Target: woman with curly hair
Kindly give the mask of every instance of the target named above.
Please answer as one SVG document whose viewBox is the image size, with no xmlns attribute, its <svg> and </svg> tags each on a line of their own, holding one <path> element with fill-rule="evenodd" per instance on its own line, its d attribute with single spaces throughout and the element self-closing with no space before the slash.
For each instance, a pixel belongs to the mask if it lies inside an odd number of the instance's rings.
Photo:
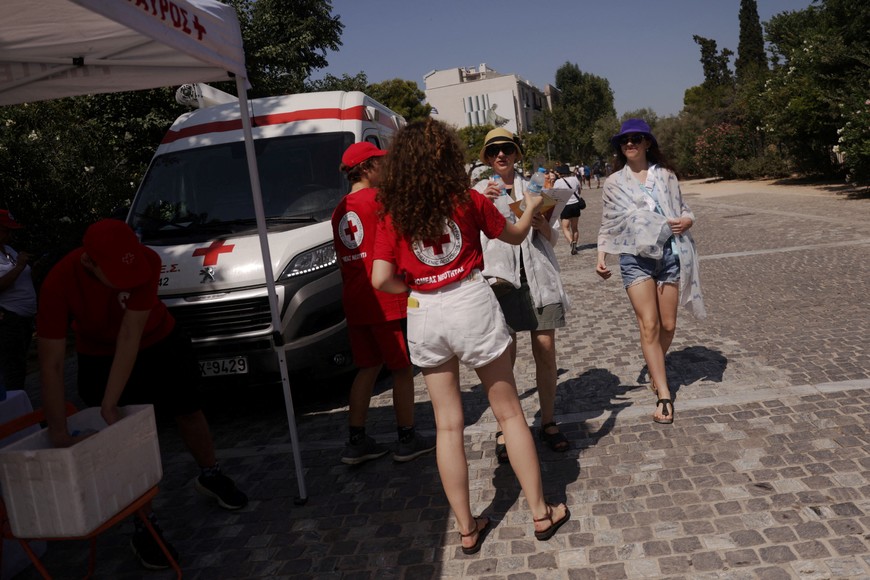
<svg viewBox="0 0 870 580">
<path fill-rule="evenodd" d="M 512 463 L 533 515 L 536 537 L 547 541 L 570 516 L 567 505 L 550 505 L 544 501 L 539 462 L 533 440 L 520 404 L 509 356 L 510 334 L 495 296 L 480 271 L 484 264 L 479 233 L 517 245 L 525 239 L 542 198 L 524 195 L 525 212 L 515 225 L 507 222 L 495 206 L 479 192 L 469 189 L 464 167 L 464 151 L 454 131 L 442 123 L 428 118 L 400 129 L 391 145 L 378 197 L 385 214 L 377 233 L 372 280 L 374 287 L 385 292 L 408 293 L 408 338 L 411 361 L 421 368 L 434 410 L 437 435 L 436 456 L 441 481 L 460 530 L 462 552 L 469 554 L 479 552 L 490 518 L 473 516 L 470 504 L 469 479 L 463 439 L 464 421 L 459 380 L 459 362 L 476 369 L 495 416 L 502 427 Z"/>
</svg>

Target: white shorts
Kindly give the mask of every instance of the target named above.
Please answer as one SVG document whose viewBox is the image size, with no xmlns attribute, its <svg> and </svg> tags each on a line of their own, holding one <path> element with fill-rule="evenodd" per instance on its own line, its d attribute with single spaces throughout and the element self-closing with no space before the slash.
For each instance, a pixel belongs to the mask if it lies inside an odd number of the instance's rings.
<svg viewBox="0 0 870 580">
<path fill-rule="evenodd" d="M 431 368 L 439 366 L 455 356 L 464 364 L 476 369 L 488 364 L 500 356 L 510 344 L 511 340 L 508 328 L 498 302 L 488 283 L 476 269 L 472 274 L 462 280 L 429 292 L 411 291 L 407 313 L 407 336 L 411 361 L 420 368 Z"/>
</svg>

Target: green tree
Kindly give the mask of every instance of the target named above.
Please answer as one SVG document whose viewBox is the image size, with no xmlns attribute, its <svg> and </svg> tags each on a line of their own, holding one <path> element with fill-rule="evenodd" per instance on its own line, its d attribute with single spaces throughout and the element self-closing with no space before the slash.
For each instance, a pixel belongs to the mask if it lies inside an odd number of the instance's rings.
<svg viewBox="0 0 870 580">
<path fill-rule="evenodd" d="M 330 74 L 325 75 L 323 79 L 315 80 L 306 82 L 304 90 L 306 92 L 343 91 L 358 91 L 365 92 L 368 86 L 367 75 L 363 72 L 361 72 L 352 77 L 347 74 L 343 74 L 340 78 Z"/>
<path fill-rule="evenodd" d="M 340 36 L 344 26 L 337 15 L 332 14 L 332 3 L 327 0 L 224 0 L 237 10 L 245 48 L 247 69 L 252 88 L 249 92 L 250 98 L 303 92 L 306 81 L 314 71 L 324 68 L 328 65 L 326 54 L 328 50 L 337 51 L 341 45 Z"/>
<path fill-rule="evenodd" d="M 772 49 L 774 66 L 763 94 L 765 105 L 764 128 L 772 142 L 791 156 L 803 172 L 832 175 L 840 171 L 834 146 L 842 153 L 854 180 L 866 183 L 870 178 L 861 168 L 866 155 L 860 138 L 843 138 L 845 127 L 862 127 L 864 106 L 870 85 L 870 44 L 866 32 L 870 24 L 870 5 L 844 0 L 826 0 L 805 10 L 775 15 L 767 25 L 767 37 Z"/>
<path fill-rule="evenodd" d="M 741 0 L 739 14 L 739 34 L 738 53 L 735 63 L 735 71 L 738 82 L 746 81 L 760 72 L 767 70 L 767 60 L 764 47 L 763 30 L 759 19 L 756 0 Z"/>
<path fill-rule="evenodd" d="M 472 171 L 475 165 L 480 165 L 479 153 L 483 146 L 486 134 L 495 127 L 491 125 L 481 125 L 477 126 L 469 126 L 458 129 L 458 134 L 461 142 L 466 145 L 465 162 L 471 166 Z"/>
<path fill-rule="evenodd" d="M 369 85 L 366 91 L 369 95 L 401 115 L 409 122 L 425 119 L 430 115 L 432 106 L 422 103 L 425 99 L 425 94 L 414 81 L 403 80 L 399 78 Z"/>
<path fill-rule="evenodd" d="M 726 48 L 718 53 L 717 44 L 715 40 L 705 38 L 697 35 L 693 35 L 693 40 L 700 46 L 701 54 L 701 61 L 705 80 L 703 84 L 709 87 L 718 86 L 730 86 L 733 81 L 733 76 L 728 66 L 733 52 Z"/>
<path fill-rule="evenodd" d="M 555 83 L 560 92 L 560 98 L 549 115 L 545 113 L 550 144 L 550 156 L 555 159 L 576 161 L 595 158 L 606 152 L 596 148 L 594 135 L 597 121 L 601 118 L 615 117 L 613 92 L 607 79 L 581 71 L 577 64 L 566 62 L 555 73 Z"/>
</svg>

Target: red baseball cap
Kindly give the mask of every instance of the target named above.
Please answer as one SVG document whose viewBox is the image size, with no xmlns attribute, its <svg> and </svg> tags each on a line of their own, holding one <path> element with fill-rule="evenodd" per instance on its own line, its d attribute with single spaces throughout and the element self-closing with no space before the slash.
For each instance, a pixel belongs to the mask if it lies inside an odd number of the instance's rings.
<svg viewBox="0 0 870 580">
<path fill-rule="evenodd" d="M 133 288 L 146 282 L 150 276 L 150 270 L 145 249 L 129 225 L 122 221 L 114 219 L 104 219 L 93 224 L 86 230 L 83 240 L 83 245 L 86 252 L 102 271 L 110 283 L 117 288 Z"/>
<path fill-rule="evenodd" d="M 386 155 L 387 151 L 380 149 L 371 142 L 361 142 L 353 144 L 347 148 L 342 157 L 341 162 L 345 169 L 349 169 L 373 157 L 378 157 Z"/>
<path fill-rule="evenodd" d="M 7 210 L 3 209 L 4 210 L 0 210 L 0 226 L 9 229 L 20 229 L 24 227 L 15 220 L 11 213 Z"/>
</svg>

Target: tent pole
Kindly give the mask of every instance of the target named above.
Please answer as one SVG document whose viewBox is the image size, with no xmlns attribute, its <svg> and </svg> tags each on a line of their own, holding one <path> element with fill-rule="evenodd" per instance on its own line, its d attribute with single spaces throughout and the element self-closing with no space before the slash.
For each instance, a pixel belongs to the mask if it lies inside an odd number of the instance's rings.
<svg viewBox="0 0 870 580">
<path fill-rule="evenodd" d="M 286 356 L 281 333 L 280 312 L 275 284 L 275 275 L 273 271 L 264 213 L 261 188 L 254 146 L 246 89 L 247 80 L 237 74 L 235 78 L 239 102 L 239 108 L 243 129 L 245 148 L 251 183 L 253 200 L 264 269 L 264 274 L 270 308 L 273 332 L 273 344 L 279 364 L 283 391 L 299 490 L 299 496 L 295 502 L 300 505 L 308 501 L 302 466 L 295 415 L 286 361 Z"/>
</svg>

